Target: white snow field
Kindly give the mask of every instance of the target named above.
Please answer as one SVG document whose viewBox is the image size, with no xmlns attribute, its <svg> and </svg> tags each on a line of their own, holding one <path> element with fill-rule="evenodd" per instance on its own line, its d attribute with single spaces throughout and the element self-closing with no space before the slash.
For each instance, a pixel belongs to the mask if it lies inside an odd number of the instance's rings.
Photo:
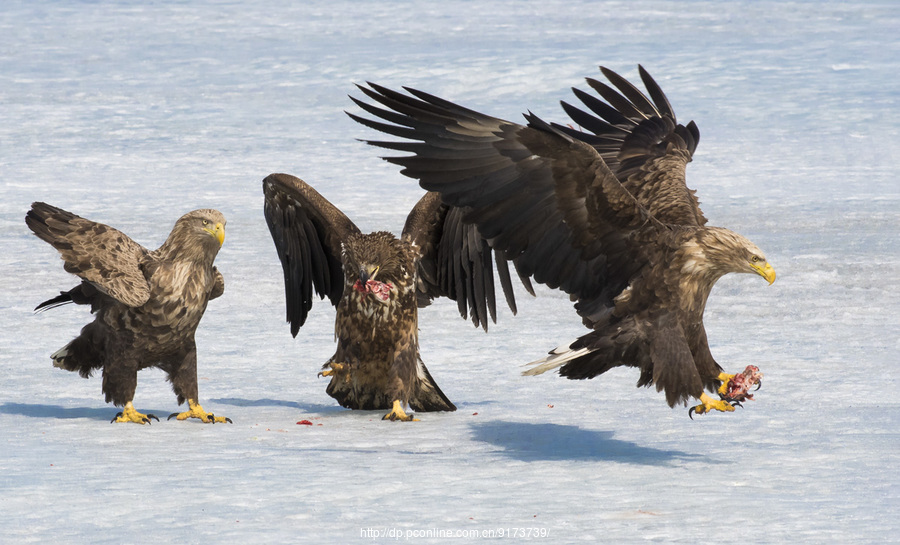
<svg viewBox="0 0 900 545">
<path fill-rule="evenodd" d="M 75 1 L 6 0 L 0 6 L 0 489 L 0 542 L 14 544 L 482 543 L 486 542 L 587 543 L 900 543 L 900 137 L 900 3 L 886 1 L 424 1 L 399 2 Z M 443 299 L 420 313 L 422 356 L 458 412 L 423 414 L 417 423 L 381 422 L 381 413 L 345 411 L 326 395 L 319 367 L 333 352 L 333 308 L 318 302 L 295 340 L 284 320 L 282 272 L 262 214 L 261 178 L 275 171 L 303 177 L 366 230 L 398 230 L 422 190 L 358 139 L 380 136 L 347 118 L 355 82 L 414 87 L 515 122 L 529 109 L 547 120 L 568 121 L 558 104 L 603 64 L 634 80 L 639 62 L 661 83 L 681 121 L 696 120 L 703 136 L 687 176 L 711 222 L 742 233 L 762 247 L 779 275 L 772 287 L 757 277 L 728 275 L 713 290 L 705 320 L 715 358 L 730 372 L 755 363 L 765 374 L 762 389 L 737 412 L 688 418 L 687 407 L 670 408 L 654 389 L 636 389 L 637 371 L 621 368 L 590 381 L 521 376 L 522 365 L 586 331 L 563 293 L 543 289 L 532 299 L 521 290 L 518 316 L 505 311 L 487 335 L 458 317 L 454 303 Z M 150 426 L 109 424 L 117 408 L 104 403 L 99 375 L 87 380 L 52 367 L 49 357 L 90 319 L 87 308 L 70 306 L 34 315 L 35 305 L 76 284 L 52 248 L 32 235 L 22 220 L 32 201 L 42 200 L 119 228 L 147 247 L 158 247 L 179 215 L 194 208 L 216 207 L 228 217 L 227 238 L 216 262 L 226 279 L 226 295 L 210 304 L 198 331 L 201 404 L 234 424 L 165 421 L 178 407 L 163 372 L 141 371 L 135 407 L 164 417 Z"/>
</svg>

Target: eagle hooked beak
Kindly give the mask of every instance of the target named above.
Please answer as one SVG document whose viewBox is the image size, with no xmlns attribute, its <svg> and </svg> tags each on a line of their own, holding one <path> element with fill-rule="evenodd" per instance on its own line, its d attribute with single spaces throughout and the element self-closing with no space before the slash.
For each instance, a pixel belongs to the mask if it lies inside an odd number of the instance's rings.
<svg viewBox="0 0 900 545">
<path fill-rule="evenodd" d="M 774 268 L 767 262 L 760 263 L 756 262 L 751 262 L 750 265 L 753 270 L 758 274 L 768 281 L 770 286 L 776 279 L 776 274 Z"/>
<path fill-rule="evenodd" d="M 369 265 L 360 268 L 359 274 L 359 278 L 360 282 L 364 285 L 370 280 L 374 280 L 379 270 L 379 267 L 374 265 Z"/>
<path fill-rule="evenodd" d="M 218 240 L 220 247 L 224 244 L 225 232 L 224 226 L 221 222 L 217 222 L 214 227 L 204 227 L 204 230 Z"/>
</svg>

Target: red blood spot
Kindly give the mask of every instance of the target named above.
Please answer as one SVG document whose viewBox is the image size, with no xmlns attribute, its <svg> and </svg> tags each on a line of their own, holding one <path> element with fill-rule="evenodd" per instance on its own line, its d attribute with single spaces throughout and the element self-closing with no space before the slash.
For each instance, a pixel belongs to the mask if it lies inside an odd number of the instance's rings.
<svg viewBox="0 0 900 545">
<path fill-rule="evenodd" d="M 390 296 L 390 291 L 393 287 L 391 283 L 384 283 L 373 280 L 368 280 L 364 285 L 358 280 L 354 283 L 353 287 L 356 291 L 362 294 L 372 294 L 383 301 L 387 301 Z"/>
<path fill-rule="evenodd" d="M 311 421 L 307 420 L 302 420 L 295 423 L 298 425 L 307 425 L 312 426 L 313 424 Z"/>
<path fill-rule="evenodd" d="M 480 414 L 477 412 L 475 412 L 471 414 L 474 416 Z"/>
<path fill-rule="evenodd" d="M 753 395 L 749 393 L 750 388 L 758 385 L 763 375 L 759 371 L 758 367 L 749 364 L 742 373 L 736 375 L 729 381 L 725 385 L 724 392 L 720 391 L 726 400 L 731 401 L 736 401 L 753 400 Z"/>
</svg>

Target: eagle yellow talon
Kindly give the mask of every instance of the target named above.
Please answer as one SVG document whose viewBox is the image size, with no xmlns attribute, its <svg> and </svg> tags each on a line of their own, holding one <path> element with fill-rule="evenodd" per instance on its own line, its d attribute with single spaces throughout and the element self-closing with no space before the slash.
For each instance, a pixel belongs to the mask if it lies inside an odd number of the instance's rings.
<svg viewBox="0 0 900 545">
<path fill-rule="evenodd" d="M 730 381 L 734 378 L 735 374 L 728 374 L 723 372 L 718 375 L 717 379 L 723 383 L 720 386 L 717 391 L 721 395 L 725 395 L 729 391 Z"/>
<path fill-rule="evenodd" d="M 193 400 L 189 399 L 188 398 L 189 410 L 181 413 L 172 413 L 168 418 L 170 421 L 174 416 L 178 420 L 185 420 L 189 418 L 196 418 L 205 423 L 232 423 L 231 419 L 226 417 L 216 416 L 214 414 L 205 412 L 203 408 Z"/>
<path fill-rule="evenodd" d="M 401 402 L 398 400 L 393 401 L 393 406 L 391 412 L 387 414 L 383 417 L 383 420 L 400 421 L 420 421 L 412 416 L 414 415 L 407 415 L 403 409 Z"/>
<path fill-rule="evenodd" d="M 713 410 L 717 410 L 723 412 L 731 412 L 735 410 L 734 406 L 723 400 L 714 400 L 706 394 L 702 393 L 699 399 L 701 401 L 701 405 L 689 408 L 689 416 L 692 420 L 692 413 L 703 414 L 707 413 Z"/>
<path fill-rule="evenodd" d="M 318 377 L 324 377 L 342 375 L 345 382 L 350 382 L 350 368 L 349 364 L 343 363 L 330 363 L 326 364 L 329 368 L 319 372 Z"/>
<path fill-rule="evenodd" d="M 133 406 L 132 402 L 127 402 L 122 412 L 118 413 L 115 418 L 112 419 L 111 422 L 131 422 L 141 424 L 150 424 L 152 419 L 159 420 L 155 415 L 139 413 Z"/>
</svg>

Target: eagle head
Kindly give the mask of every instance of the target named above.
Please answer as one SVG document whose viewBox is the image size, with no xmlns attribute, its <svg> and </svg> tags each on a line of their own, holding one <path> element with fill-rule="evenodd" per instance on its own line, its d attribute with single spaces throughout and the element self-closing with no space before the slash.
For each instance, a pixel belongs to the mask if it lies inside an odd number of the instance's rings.
<svg viewBox="0 0 900 545">
<path fill-rule="evenodd" d="M 775 281 L 776 275 L 774 268 L 769 264 L 763 252 L 756 245 L 746 238 L 727 229 L 711 227 L 704 229 L 698 238 L 696 251 L 703 255 L 705 266 L 716 278 L 731 272 L 740 273 L 751 273 L 760 275 L 771 284 Z"/>
<path fill-rule="evenodd" d="M 376 301 L 388 303 L 392 293 L 396 293 L 398 288 L 407 284 L 409 280 L 403 257 L 405 255 L 404 244 L 391 233 L 382 231 L 369 234 L 358 234 L 350 236 L 344 241 L 342 250 L 346 280 L 355 290 L 364 295 L 371 294 Z"/>
<path fill-rule="evenodd" d="M 224 241 L 226 221 L 222 213 L 214 209 L 200 209 L 189 212 L 178 219 L 172 231 L 160 250 L 169 249 L 182 255 L 181 251 L 188 248 L 192 250 L 188 255 L 202 256 L 208 259 L 214 259 Z"/>
</svg>

